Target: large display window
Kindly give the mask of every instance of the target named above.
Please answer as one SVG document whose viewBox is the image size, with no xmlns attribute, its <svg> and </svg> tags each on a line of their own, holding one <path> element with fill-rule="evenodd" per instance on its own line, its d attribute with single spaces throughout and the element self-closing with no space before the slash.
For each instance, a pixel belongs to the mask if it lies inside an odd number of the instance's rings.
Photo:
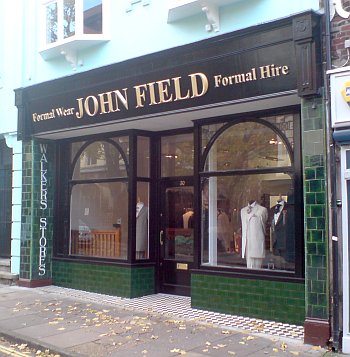
<svg viewBox="0 0 350 357">
<path fill-rule="evenodd" d="M 295 198 L 298 193 L 296 189 L 297 171 L 295 164 L 295 131 L 294 124 L 299 114 L 285 114 L 253 119 L 236 119 L 228 123 L 204 125 L 201 128 L 202 155 L 201 160 L 201 210 L 202 266 L 214 267 L 219 266 L 245 269 L 266 270 L 278 272 L 296 272 L 296 247 L 300 247 L 295 230 L 296 219 L 300 219 L 301 210 L 297 207 Z"/>
<path fill-rule="evenodd" d="M 129 141 L 127 136 L 113 139 L 105 139 L 100 141 L 86 142 L 77 142 L 72 144 L 72 156 L 73 168 L 71 184 L 70 207 L 70 234 L 69 255 L 109 258 L 127 259 L 128 237 L 128 163 Z"/>
</svg>

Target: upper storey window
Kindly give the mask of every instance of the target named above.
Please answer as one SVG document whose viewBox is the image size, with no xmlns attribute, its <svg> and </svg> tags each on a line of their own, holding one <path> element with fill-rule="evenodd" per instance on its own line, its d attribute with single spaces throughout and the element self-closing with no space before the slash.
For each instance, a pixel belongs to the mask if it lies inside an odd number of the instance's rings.
<svg viewBox="0 0 350 357">
<path fill-rule="evenodd" d="M 63 52 L 80 50 L 108 39 L 107 32 L 108 26 L 107 22 L 108 18 L 106 15 L 109 0 L 52 0 L 43 2 L 43 12 L 45 28 L 43 32 L 46 35 L 42 39 L 42 49 L 41 53 L 46 60 L 57 56 Z"/>
</svg>

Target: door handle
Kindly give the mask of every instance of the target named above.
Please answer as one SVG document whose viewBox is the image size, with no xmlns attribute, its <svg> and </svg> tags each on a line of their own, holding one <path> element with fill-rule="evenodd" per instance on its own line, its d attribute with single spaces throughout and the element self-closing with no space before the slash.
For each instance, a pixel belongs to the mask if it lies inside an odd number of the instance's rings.
<svg viewBox="0 0 350 357">
<path fill-rule="evenodd" d="M 165 231 L 161 230 L 159 236 L 159 241 L 161 246 L 163 246 L 164 242 L 163 237 L 164 232 Z"/>
</svg>

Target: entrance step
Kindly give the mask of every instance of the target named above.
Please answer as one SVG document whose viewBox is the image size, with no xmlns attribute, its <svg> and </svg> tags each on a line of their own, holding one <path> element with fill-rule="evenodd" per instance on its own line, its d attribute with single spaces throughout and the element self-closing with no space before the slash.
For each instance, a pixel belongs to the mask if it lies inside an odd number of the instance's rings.
<svg viewBox="0 0 350 357">
<path fill-rule="evenodd" d="M 10 259 L 6 259 L 2 258 L 0 260 L 0 284 L 9 285 L 15 285 L 19 277 L 18 274 L 12 274 L 11 271 L 11 264 Z"/>
</svg>

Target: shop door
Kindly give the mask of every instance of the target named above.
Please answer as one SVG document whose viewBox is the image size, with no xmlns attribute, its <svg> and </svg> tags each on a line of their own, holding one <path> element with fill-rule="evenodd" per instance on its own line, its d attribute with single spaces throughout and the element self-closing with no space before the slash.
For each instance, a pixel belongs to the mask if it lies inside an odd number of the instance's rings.
<svg viewBox="0 0 350 357">
<path fill-rule="evenodd" d="M 184 295 L 190 295 L 190 271 L 193 266 L 193 223 L 194 219 L 193 204 L 194 192 L 192 183 L 184 180 L 177 180 L 175 181 L 163 183 L 161 187 L 161 223 L 159 239 L 160 239 L 160 259 L 159 263 L 160 291 L 166 293 Z"/>
</svg>

